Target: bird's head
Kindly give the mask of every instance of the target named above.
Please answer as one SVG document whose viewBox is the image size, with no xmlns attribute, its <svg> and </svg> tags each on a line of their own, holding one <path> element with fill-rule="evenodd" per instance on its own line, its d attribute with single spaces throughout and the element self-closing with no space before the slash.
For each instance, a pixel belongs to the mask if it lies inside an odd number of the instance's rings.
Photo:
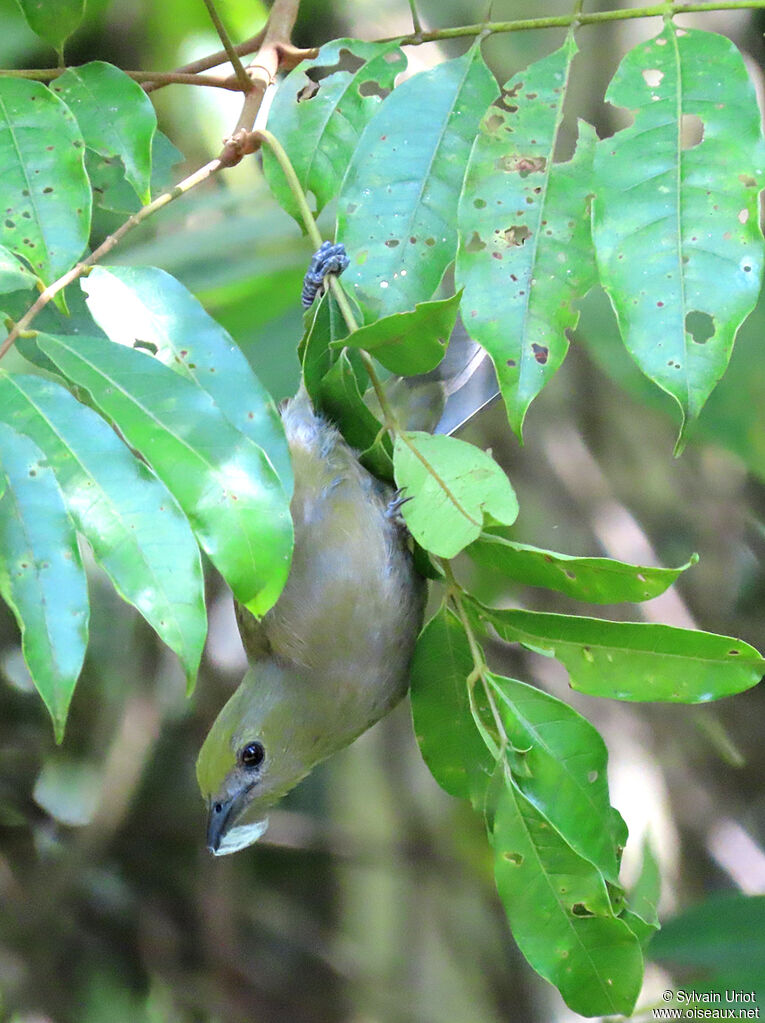
<svg viewBox="0 0 765 1023">
<path fill-rule="evenodd" d="M 216 856 L 232 853 L 255 842 L 267 830 L 267 810 L 305 776 L 321 756 L 317 754 L 313 731 L 309 728 L 299 699 L 291 700 L 291 690 L 283 671 L 275 665 L 259 664 L 256 669 L 251 669 L 218 715 L 200 751 L 196 768 L 199 786 L 208 808 L 208 847 Z"/>
</svg>

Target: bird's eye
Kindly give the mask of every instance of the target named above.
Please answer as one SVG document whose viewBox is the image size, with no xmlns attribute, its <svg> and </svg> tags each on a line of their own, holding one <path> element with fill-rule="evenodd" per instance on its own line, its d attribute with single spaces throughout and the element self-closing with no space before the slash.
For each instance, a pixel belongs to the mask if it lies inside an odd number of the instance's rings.
<svg viewBox="0 0 765 1023">
<path fill-rule="evenodd" d="M 259 767 L 262 763 L 265 757 L 265 750 L 263 744 L 257 741 L 248 744 L 241 749 L 239 756 L 240 762 L 245 768 L 252 769 Z"/>
</svg>

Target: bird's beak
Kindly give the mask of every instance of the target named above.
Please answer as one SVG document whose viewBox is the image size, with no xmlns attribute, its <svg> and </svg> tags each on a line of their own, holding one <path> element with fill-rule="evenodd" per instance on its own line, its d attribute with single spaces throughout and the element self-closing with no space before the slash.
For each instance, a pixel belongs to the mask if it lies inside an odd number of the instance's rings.
<svg viewBox="0 0 765 1023">
<path fill-rule="evenodd" d="M 207 833 L 207 845 L 210 852 L 217 856 L 229 854 L 251 845 L 265 832 L 268 826 L 267 818 L 238 825 L 235 823 L 240 812 L 246 806 L 246 790 L 226 800 L 212 800 L 209 809 Z"/>
<path fill-rule="evenodd" d="M 224 801 L 211 801 L 208 815 L 207 836 L 207 845 L 210 852 L 218 854 L 228 821 L 232 818 L 232 811 L 237 801 L 236 796 Z"/>
</svg>

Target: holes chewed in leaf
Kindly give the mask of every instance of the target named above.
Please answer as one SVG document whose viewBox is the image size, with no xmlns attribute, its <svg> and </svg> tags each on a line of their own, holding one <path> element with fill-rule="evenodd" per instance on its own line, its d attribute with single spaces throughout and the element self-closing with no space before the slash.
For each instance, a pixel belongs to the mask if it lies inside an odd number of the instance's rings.
<svg viewBox="0 0 765 1023">
<path fill-rule="evenodd" d="M 315 96 L 319 92 L 320 85 L 316 82 L 309 80 L 305 86 L 299 91 L 296 97 L 297 104 L 298 103 L 309 100 Z"/>
<path fill-rule="evenodd" d="M 133 343 L 133 348 L 135 349 L 144 350 L 150 353 L 151 355 L 156 356 L 158 349 L 157 345 L 153 342 L 140 339 L 136 339 Z"/>
<path fill-rule="evenodd" d="M 523 179 L 531 173 L 541 172 L 545 170 L 547 162 L 546 157 L 522 157 L 517 160 L 516 168 Z"/>
<path fill-rule="evenodd" d="M 359 87 L 359 94 L 363 97 L 376 96 L 383 100 L 389 95 L 392 90 L 381 86 L 377 81 L 371 79 L 361 83 Z"/>
<path fill-rule="evenodd" d="M 653 89 L 659 86 L 664 76 L 664 72 L 657 69 L 643 69 L 642 74 L 647 86 Z"/>
<path fill-rule="evenodd" d="M 685 320 L 685 329 L 691 336 L 694 342 L 701 344 L 705 344 L 710 338 L 714 337 L 715 331 L 715 326 L 713 317 L 709 314 L 705 312 L 695 310 L 688 313 Z"/>
<path fill-rule="evenodd" d="M 465 252 L 477 252 L 486 248 L 486 243 L 481 238 L 478 233 L 478 232 L 474 231 L 470 239 L 465 246 Z"/>
<path fill-rule="evenodd" d="M 531 235 L 530 229 L 524 225 L 512 226 L 502 231 L 497 232 L 502 239 L 510 246 L 522 246 Z"/>
<path fill-rule="evenodd" d="M 680 134 L 681 138 L 681 149 L 686 150 L 691 149 L 698 145 L 703 141 L 704 133 L 704 123 L 698 115 L 692 114 L 682 114 Z"/>
<path fill-rule="evenodd" d="M 545 346 L 540 345 L 536 343 L 532 343 L 532 350 L 536 361 L 541 365 L 546 364 L 549 354 L 549 349 Z"/>
<path fill-rule="evenodd" d="M 502 853 L 504 859 L 516 865 L 520 865 L 524 862 L 524 857 L 521 853 L 509 851 L 506 851 Z"/>
</svg>

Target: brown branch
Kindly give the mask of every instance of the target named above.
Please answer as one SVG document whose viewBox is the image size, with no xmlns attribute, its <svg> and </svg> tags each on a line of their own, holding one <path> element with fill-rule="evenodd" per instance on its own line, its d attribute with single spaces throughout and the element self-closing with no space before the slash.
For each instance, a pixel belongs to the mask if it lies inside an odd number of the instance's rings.
<svg viewBox="0 0 765 1023">
<path fill-rule="evenodd" d="M 223 46 L 228 59 L 232 65 L 236 77 L 242 91 L 248 93 L 252 86 L 249 78 L 215 6 L 214 0 L 203 0 Z"/>
<path fill-rule="evenodd" d="M 137 82 L 162 85 L 173 84 L 186 84 L 221 88 L 233 91 L 242 91 L 240 85 L 233 76 L 224 77 L 220 76 L 188 73 L 177 71 L 168 72 L 152 71 L 136 71 L 123 69 L 123 73 Z M 44 82 L 51 81 L 61 76 L 69 68 L 49 68 L 45 69 L 18 69 L 14 70 L 0 69 L 0 77 L 11 77 Z"/>
<path fill-rule="evenodd" d="M 274 0 L 262 45 L 246 69 L 252 84 L 252 89 L 245 98 L 242 110 L 234 130 L 233 137 L 242 131 L 251 131 L 267 88 L 274 83 L 282 61 L 282 57 L 285 47 L 291 47 L 291 35 L 298 13 L 300 0 Z"/>
</svg>

